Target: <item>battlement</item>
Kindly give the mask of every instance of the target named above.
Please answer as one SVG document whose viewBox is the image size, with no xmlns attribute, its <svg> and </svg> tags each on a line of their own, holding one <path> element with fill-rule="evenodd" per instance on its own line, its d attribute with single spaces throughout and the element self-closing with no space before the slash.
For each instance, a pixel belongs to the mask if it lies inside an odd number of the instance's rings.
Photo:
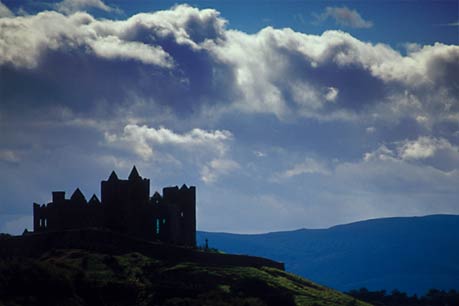
<svg viewBox="0 0 459 306">
<path fill-rule="evenodd" d="M 142 178 L 134 166 L 127 180 L 119 179 L 116 173 L 112 172 L 107 180 L 101 182 L 101 200 L 94 194 L 88 202 L 84 195 L 78 187 L 68 200 L 64 191 L 52 191 L 52 202 L 43 205 L 33 203 L 34 219 L 34 231 L 37 232 L 87 228 L 104 228 L 148 240 L 157 240 L 174 244 L 196 246 L 196 190 L 195 186 L 169 187 L 163 188 L 163 196 L 156 192 L 150 198 L 150 179 Z"/>
</svg>

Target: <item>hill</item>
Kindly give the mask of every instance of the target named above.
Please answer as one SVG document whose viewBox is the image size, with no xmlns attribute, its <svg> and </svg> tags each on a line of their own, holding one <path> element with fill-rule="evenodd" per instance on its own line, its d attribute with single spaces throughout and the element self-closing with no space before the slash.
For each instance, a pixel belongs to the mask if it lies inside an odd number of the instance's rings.
<svg viewBox="0 0 459 306">
<path fill-rule="evenodd" d="M 285 263 L 286 270 L 308 278 L 314 281 L 342 291 L 363 287 L 373 290 L 389 290 L 396 289 L 410 293 L 424 294 L 430 288 L 449 290 L 459 288 L 459 215 L 433 215 L 422 217 L 410 217 L 377 219 L 336 226 L 326 229 L 304 229 L 292 231 L 252 235 L 244 235 L 221 233 L 198 232 L 198 242 L 202 245 L 205 238 L 209 239 L 209 245 L 227 252 L 268 257 Z"/>
<path fill-rule="evenodd" d="M 60 249 L 47 252 L 36 258 L 26 257 L 0 258 L 0 306 L 18 306 L 55 305 L 77 306 L 108 305 L 112 306 L 137 305 L 210 305 L 214 306 L 239 305 L 275 306 L 280 305 L 358 305 L 363 306 L 368 305 L 343 294 L 316 284 L 305 279 L 273 267 L 245 267 L 218 265 L 210 265 L 203 263 L 159 259 L 134 252 L 115 255 L 102 252 L 77 249 Z"/>
</svg>

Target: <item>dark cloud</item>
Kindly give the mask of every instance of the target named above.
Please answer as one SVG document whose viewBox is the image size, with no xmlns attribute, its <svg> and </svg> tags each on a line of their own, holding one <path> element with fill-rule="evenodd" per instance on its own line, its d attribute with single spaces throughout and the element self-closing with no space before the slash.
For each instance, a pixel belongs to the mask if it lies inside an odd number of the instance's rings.
<svg viewBox="0 0 459 306">
<path fill-rule="evenodd" d="M 246 112 L 271 113 L 283 119 L 295 116 L 314 117 L 327 120 L 351 120 L 381 111 L 380 117 L 422 116 L 436 109 L 435 117 L 428 120 L 445 120 L 458 115 L 457 104 L 458 86 L 451 79 L 457 69 L 458 47 L 439 44 L 417 49 L 405 56 L 385 45 L 364 43 L 343 32 L 329 31 L 320 36 L 307 35 L 287 29 L 278 30 L 268 27 L 253 35 L 225 29 L 226 21 L 214 10 L 200 10 L 182 5 L 167 11 L 136 15 L 121 21 L 97 20 L 84 12 L 66 16 L 53 12 L 45 12 L 33 16 L 2 20 L 3 27 L 8 30 L 2 32 L 5 53 L 0 57 L 2 78 L 4 82 L 2 94 L 6 103 L 16 104 L 32 100 L 39 104 L 64 104 L 72 109 L 93 111 L 101 103 L 114 105 L 125 103 L 134 95 L 171 108 L 177 114 L 199 114 L 213 108 L 217 113 L 234 110 Z M 61 28 L 51 30 L 54 23 L 62 24 Z M 434 97 L 441 97 L 441 101 L 435 101 Z M 25 90 L 16 90 L 19 85 Z"/>
</svg>

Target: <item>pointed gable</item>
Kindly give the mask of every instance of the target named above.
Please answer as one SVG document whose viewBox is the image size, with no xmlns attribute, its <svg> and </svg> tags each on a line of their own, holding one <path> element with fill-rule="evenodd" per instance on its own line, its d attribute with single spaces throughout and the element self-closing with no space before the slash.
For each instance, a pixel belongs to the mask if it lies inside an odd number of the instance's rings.
<svg viewBox="0 0 459 306">
<path fill-rule="evenodd" d="M 156 204 L 160 204 L 160 203 L 162 200 L 162 196 L 157 192 L 155 192 L 151 199 L 151 203 Z"/>
<path fill-rule="evenodd" d="M 88 203 L 88 204 L 93 205 L 100 205 L 101 203 L 97 196 L 94 193 L 91 198 Z"/>
<path fill-rule="evenodd" d="M 117 181 L 118 179 L 118 177 L 115 171 L 112 171 L 109 177 L 108 181 Z"/>
<path fill-rule="evenodd" d="M 141 179 L 141 178 L 135 166 L 136 165 L 134 165 L 129 176 L 129 180 L 134 180 Z"/>
<path fill-rule="evenodd" d="M 85 197 L 79 188 L 77 188 L 72 195 L 70 199 L 73 203 L 82 204 L 86 204 L 87 202 Z"/>
</svg>

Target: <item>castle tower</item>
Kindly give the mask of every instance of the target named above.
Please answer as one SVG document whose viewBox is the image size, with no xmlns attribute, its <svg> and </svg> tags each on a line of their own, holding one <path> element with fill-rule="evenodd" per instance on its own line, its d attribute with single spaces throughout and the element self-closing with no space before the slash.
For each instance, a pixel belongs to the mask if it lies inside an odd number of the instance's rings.
<svg viewBox="0 0 459 306">
<path fill-rule="evenodd" d="M 182 232 L 181 239 L 184 245 L 192 246 L 196 246 L 196 188 L 193 186 L 187 187 L 186 185 L 182 185 L 179 192 L 179 200 L 178 205 L 180 212 L 179 216 L 180 220 L 180 225 Z"/>
<path fill-rule="evenodd" d="M 135 166 L 134 166 L 129 176 L 129 180 L 120 180 L 113 170 L 108 180 L 101 182 L 101 200 L 104 206 L 105 226 L 110 229 L 130 234 L 137 235 L 141 234 L 141 223 L 139 219 L 148 204 L 150 183 L 148 179 L 143 179 L 139 174 Z"/>
<path fill-rule="evenodd" d="M 184 184 L 180 189 L 176 186 L 163 188 L 163 204 L 168 211 L 169 219 L 169 224 L 170 240 L 172 243 L 189 246 L 196 246 L 196 191 L 195 187 L 188 187 Z"/>
</svg>

